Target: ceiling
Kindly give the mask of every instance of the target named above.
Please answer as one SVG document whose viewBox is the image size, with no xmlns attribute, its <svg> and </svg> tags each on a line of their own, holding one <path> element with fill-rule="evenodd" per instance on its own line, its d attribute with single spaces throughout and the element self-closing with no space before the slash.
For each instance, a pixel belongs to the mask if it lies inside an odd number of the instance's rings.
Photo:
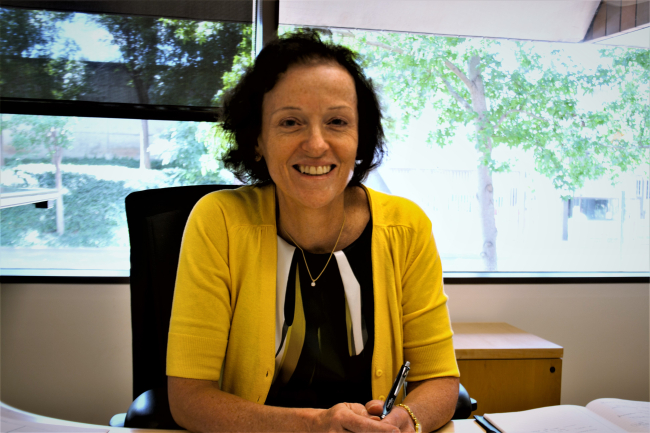
<svg viewBox="0 0 650 433">
<path fill-rule="evenodd" d="M 280 4 L 279 23 L 317 27 L 330 27 L 398 31 L 455 36 L 477 36 L 495 38 L 568 42 L 579 42 L 583 40 L 601 0 L 345 0 L 282 0 Z"/>
</svg>

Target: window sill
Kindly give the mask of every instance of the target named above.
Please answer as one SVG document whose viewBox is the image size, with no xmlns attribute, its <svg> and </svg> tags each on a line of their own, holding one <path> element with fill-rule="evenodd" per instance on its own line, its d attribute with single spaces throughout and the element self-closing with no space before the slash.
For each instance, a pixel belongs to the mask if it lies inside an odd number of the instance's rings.
<svg viewBox="0 0 650 433">
<path fill-rule="evenodd" d="M 85 270 L 41 269 L 16 269 L 2 268 L 0 271 L 0 283 L 5 284 L 129 284 L 129 270 L 95 270 L 91 269 Z"/>
<path fill-rule="evenodd" d="M 448 285 L 487 285 L 520 284 L 591 284 L 650 283 L 650 274 L 643 272 L 578 272 L 574 273 L 568 272 L 447 272 L 444 276 L 444 283 Z M 129 284 L 129 270 L 66 270 L 44 269 L 0 269 L 0 283 L 9 284 Z"/>
</svg>

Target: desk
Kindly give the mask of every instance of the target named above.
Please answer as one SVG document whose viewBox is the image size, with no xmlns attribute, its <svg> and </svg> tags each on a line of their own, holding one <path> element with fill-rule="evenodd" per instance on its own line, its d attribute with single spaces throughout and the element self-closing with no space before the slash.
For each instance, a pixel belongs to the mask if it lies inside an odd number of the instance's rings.
<svg viewBox="0 0 650 433">
<path fill-rule="evenodd" d="M 18 433 L 37 432 L 68 433 L 178 433 L 183 431 L 175 430 L 134 429 L 128 428 L 118 428 L 100 425 L 86 424 L 46 417 L 34 414 L 17 409 L 0 402 L 1 417 L 0 422 L 3 432 L 14 432 Z M 436 432 L 445 433 L 484 433 L 484 431 L 474 420 L 462 420 L 458 421 L 452 421 Z"/>
<path fill-rule="evenodd" d="M 557 345 L 506 323 L 453 323 L 452 327 L 455 333 L 453 340 L 462 383 L 471 397 L 477 400 L 477 410 L 472 415 L 518 411 L 560 404 L 563 347 Z"/>
</svg>

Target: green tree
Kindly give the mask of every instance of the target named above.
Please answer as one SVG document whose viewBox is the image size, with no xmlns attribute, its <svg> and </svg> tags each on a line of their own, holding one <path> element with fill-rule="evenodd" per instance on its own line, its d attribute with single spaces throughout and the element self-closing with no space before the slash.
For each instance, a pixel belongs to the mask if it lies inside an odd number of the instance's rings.
<svg viewBox="0 0 650 433">
<path fill-rule="evenodd" d="M 162 151 L 164 164 L 173 167 L 182 168 L 175 179 L 185 184 L 209 183 L 230 183 L 233 179 L 232 175 L 224 170 L 221 158 L 227 146 L 228 141 L 224 136 L 218 123 L 210 124 L 197 124 L 186 122 L 180 122 L 158 135 L 164 144 L 153 144 Z M 236 53 L 233 58 L 231 67 L 222 74 L 220 78 L 222 85 L 213 87 L 219 89 L 212 98 L 211 105 L 217 106 L 221 104 L 224 93 L 233 88 L 248 67 L 252 65 L 253 60 L 252 41 L 252 25 L 241 26 L 240 42 L 236 46 Z M 191 29 L 190 37 L 196 39 L 202 39 L 201 33 L 206 32 L 209 28 L 204 27 L 199 29 Z M 183 30 L 183 39 L 187 38 L 188 34 L 183 27 L 177 27 L 176 32 Z"/>
<path fill-rule="evenodd" d="M 611 144 L 602 143 L 613 152 L 621 152 L 625 155 L 631 155 L 630 159 L 622 158 L 616 162 L 625 171 L 628 164 L 641 164 L 648 161 L 644 157 L 644 149 L 650 149 L 650 54 L 647 50 L 635 49 L 614 48 L 601 50 L 602 57 L 612 60 L 611 67 L 601 67 L 597 77 L 594 81 L 596 85 L 614 87 L 618 93 L 618 98 L 607 104 L 605 108 L 606 124 L 608 128 L 606 135 Z"/>
<path fill-rule="evenodd" d="M 135 88 L 139 103 L 144 104 L 193 105 L 209 106 L 215 94 L 221 87 L 221 76 L 230 69 L 237 46 L 242 37 L 242 25 L 234 23 L 204 22 L 171 19 L 114 15 L 97 15 L 94 20 L 109 31 L 113 37 L 112 43 L 118 46 L 125 66 Z M 141 125 L 140 164 L 141 168 L 150 168 L 148 121 L 143 119 Z"/>
<path fill-rule="evenodd" d="M 237 68 L 241 45 L 251 44 L 252 25 L 248 24 L 220 22 L 201 22 L 186 20 L 161 19 L 160 24 L 166 37 L 164 44 L 164 62 L 170 66 L 162 74 L 157 86 L 159 103 L 168 104 L 180 104 L 198 106 L 213 106 L 215 95 L 227 85 L 225 77 Z"/>
<path fill-rule="evenodd" d="M 64 207 L 62 191 L 63 187 L 61 166 L 64 150 L 71 148 L 74 138 L 74 118 L 47 116 L 14 115 L 8 120 L 3 122 L 3 126 L 12 132 L 12 146 L 18 151 L 32 151 L 39 146 L 43 148 L 55 167 L 55 187 L 59 193 L 56 205 L 56 224 L 58 236 L 65 232 L 64 215 Z"/>
<path fill-rule="evenodd" d="M 483 241 L 481 254 L 486 272 L 497 270 L 497 229 L 494 214 L 494 192 L 492 174 L 510 169 L 508 162 L 493 159 L 493 149 L 498 146 L 523 149 L 534 153 L 537 171 L 549 177 L 556 188 L 567 197 L 587 179 L 595 179 L 607 174 L 615 178 L 617 174 L 641 163 L 648 163 L 648 58 L 646 50 L 629 50 L 625 56 L 613 50 L 607 54 L 613 61 L 611 66 L 603 65 L 596 71 L 590 72 L 557 51 L 544 55 L 531 43 L 514 43 L 514 59 L 505 65 L 500 54 L 504 44 L 496 40 L 456 38 L 406 34 L 346 32 L 345 37 L 335 34 L 331 36 L 360 52 L 366 65 L 381 84 L 385 96 L 400 107 L 404 127 L 421 115 L 425 107 L 432 106 L 438 114 L 429 136 L 430 142 L 444 147 L 453 139 L 459 125 L 472 125 L 474 141 L 478 159 L 478 179 L 477 192 Z M 618 89 L 622 97 L 602 108 L 580 107 L 580 100 L 586 95 L 592 95 L 602 84 Z"/>
<path fill-rule="evenodd" d="M 61 39 L 59 32 L 59 23 L 68 20 L 73 16 L 69 13 L 0 7 L 0 94 L 4 97 L 47 99 L 75 99 L 86 90 L 85 83 L 86 72 L 83 64 L 73 58 L 79 49 L 73 41 Z M 54 56 L 53 46 L 56 41 L 63 42 L 63 50 Z M 2 140 L 0 136 L 0 165 L 4 167 L 4 159 L 2 155 Z"/>
<path fill-rule="evenodd" d="M 188 122 L 177 122 L 158 135 L 158 140 L 151 145 L 162 155 L 163 165 L 177 170 L 172 176 L 174 180 L 184 185 L 199 184 L 218 184 L 227 182 L 222 175 L 223 166 L 219 160 L 213 156 L 214 152 L 219 152 L 221 140 L 214 134 L 214 125 L 206 123 Z"/>
<path fill-rule="evenodd" d="M 118 46 L 126 69 L 131 78 L 131 83 L 135 89 L 139 104 L 150 104 L 150 90 L 154 84 L 155 77 L 158 72 L 159 46 L 160 40 L 156 20 L 149 17 L 136 17 L 117 15 L 96 15 L 94 18 L 96 22 L 106 28 L 113 35 L 112 43 Z M 150 169 L 149 138 L 148 121 L 141 118 L 140 147 L 140 169 Z"/>
</svg>

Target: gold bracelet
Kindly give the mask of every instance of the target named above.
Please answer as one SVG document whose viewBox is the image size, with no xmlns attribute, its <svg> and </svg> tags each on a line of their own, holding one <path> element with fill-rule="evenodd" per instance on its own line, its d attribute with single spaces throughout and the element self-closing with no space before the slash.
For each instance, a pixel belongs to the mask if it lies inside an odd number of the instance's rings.
<svg viewBox="0 0 650 433">
<path fill-rule="evenodd" d="M 411 418 L 414 424 L 416 433 L 421 433 L 422 431 L 421 426 L 418 421 L 417 419 L 411 410 L 407 405 L 401 404 L 396 405 L 403 408 L 407 411 Z"/>
</svg>

